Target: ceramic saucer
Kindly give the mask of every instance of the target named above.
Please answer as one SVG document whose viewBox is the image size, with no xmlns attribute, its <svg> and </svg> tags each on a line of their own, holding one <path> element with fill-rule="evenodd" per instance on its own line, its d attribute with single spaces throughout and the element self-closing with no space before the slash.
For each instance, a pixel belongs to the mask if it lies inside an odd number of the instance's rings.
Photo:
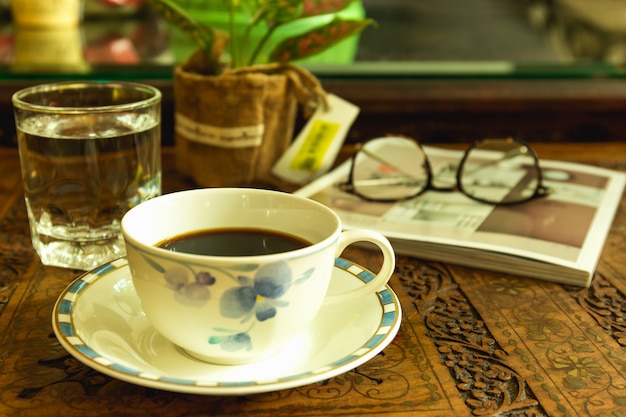
<svg viewBox="0 0 626 417">
<path fill-rule="evenodd" d="M 252 364 L 229 366 L 212 364 L 196 360 L 163 337 L 154 329 L 146 318 L 134 289 L 126 259 L 122 258 L 102 266 L 78 278 L 63 291 L 56 303 L 52 319 L 53 329 L 62 346 L 74 357 L 89 367 L 115 378 L 143 386 L 178 392 L 214 395 L 240 395 L 265 392 L 297 387 L 331 378 L 355 368 L 369 360 L 385 348 L 397 333 L 401 319 L 401 308 L 397 296 L 389 286 L 365 298 L 323 309 L 309 327 L 297 334 L 272 357 Z M 372 274 L 363 268 L 339 257 L 336 261 L 329 292 L 338 293 L 362 284 L 372 278 Z"/>
</svg>

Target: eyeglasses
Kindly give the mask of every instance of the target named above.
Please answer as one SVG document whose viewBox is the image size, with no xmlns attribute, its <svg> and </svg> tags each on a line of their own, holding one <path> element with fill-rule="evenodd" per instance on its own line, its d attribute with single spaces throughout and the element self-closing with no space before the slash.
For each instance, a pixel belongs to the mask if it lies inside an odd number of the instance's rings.
<svg viewBox="0 0 626 417">
<path fill-rule="evenodd" d="M 428 190 L 439 191 L 458 191 L 472 199 L 482 203 L 508 205 L 526 202 L 549 194 L 550 190 L 542 184 L 542 175 L 537 154 L 527 143 L 519 139 L 510 138 L 500 139 L 484 139 L 476 142 L 466 151 L 458 164 L 452 160 L 437 160 L 435 173 L 422 145 L 411 139 L 400 137 L 386 137 L 371 140 L 361 145 L 351 160 L 351 166 L 347 181 L 338 185 L 341 190 L 348 192 L 368 201 L 391 202 L 404 200 L 416 197 Z"/>
</svg>

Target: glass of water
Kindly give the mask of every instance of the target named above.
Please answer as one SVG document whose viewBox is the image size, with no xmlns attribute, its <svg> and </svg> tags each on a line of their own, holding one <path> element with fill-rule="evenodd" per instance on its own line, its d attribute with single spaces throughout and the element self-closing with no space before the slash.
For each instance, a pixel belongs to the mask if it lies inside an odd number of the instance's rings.
<svg viewBox="0 0 626 417">
<path fill-rule="evenodd" d="M 123 82 L 84 82 L 80 81 L 40 85 L 18 91 L 12 98 L 16 125 L 23 183 L 33 245 L 44 264 L 79 269 L 88 270 L 125 255 L 125 247 L 120 231 L 120 220 L 128 209 L 161 193 L 161 92 L 157 89 L 143 84 Z"/>
</svg>

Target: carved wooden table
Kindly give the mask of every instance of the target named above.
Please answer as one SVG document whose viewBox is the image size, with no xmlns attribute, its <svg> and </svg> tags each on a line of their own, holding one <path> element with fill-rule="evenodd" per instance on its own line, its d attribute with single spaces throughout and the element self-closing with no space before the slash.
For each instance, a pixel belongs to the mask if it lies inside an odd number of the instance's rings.
<svg viewBox="0 0 626 417">
<path fill-rule="evenodd" d="M 397 337 L 380 355 L 354 370 L 321 383 L 265 394 L 223 397 L 174 393 L 141 387 L 110 378 L 79 363 L 60 346 L 51 329 L 51 312 L 57 296 L 81 271 L 42 266 L 32 249 L 19 174 L 19 162 L 16 149 L 0 149 L 0 416 L 279 416 L 442 416 L 447 415 L 626 416 L 626 199 L 620 207 L 591 288 L 585 289 L 399 256 L 397 271 L 390 284 L 402 302 L 404 317 Z M 626 170 L 626 143 L 558 144 L 537 146 L 540 157 L 584 162 L 622 170 Z M 174 173 L 171 149 L 164 151 L 164 192 L 191 187 Z M 368 268 L 376 269 L 378 258 L 362 250 L 353 249 L 348 256 Z"/>
</svg>

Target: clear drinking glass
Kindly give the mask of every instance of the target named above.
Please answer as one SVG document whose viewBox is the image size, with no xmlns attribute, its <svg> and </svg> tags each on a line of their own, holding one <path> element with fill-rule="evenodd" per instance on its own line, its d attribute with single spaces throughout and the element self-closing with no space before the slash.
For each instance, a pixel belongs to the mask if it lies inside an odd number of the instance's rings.
<svg viewBox="0 0 626 417">
<path fill-rule="evenodd" d="M 87 270 L 125 255 L 125 246 L 120 231 L 120 220 L 128 209 L 161 193 L 161 94 L 158 89 L 142 84 L 122 82 L 67 82 L 35 86 L 16 92 L 12 98 L 17 132 L 23 183 L 33 245 L 44 264 Z"/>
</svg>

